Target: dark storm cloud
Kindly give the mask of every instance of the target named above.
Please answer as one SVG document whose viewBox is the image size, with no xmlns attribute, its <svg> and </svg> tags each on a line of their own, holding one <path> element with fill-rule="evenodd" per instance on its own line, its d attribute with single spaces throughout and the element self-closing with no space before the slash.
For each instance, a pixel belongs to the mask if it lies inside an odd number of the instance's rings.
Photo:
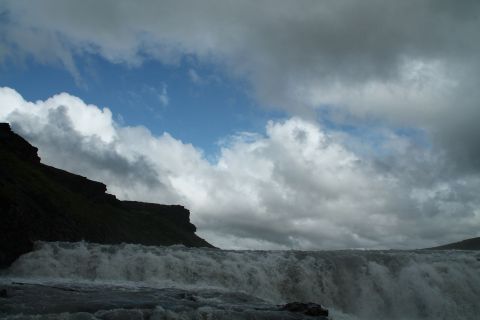
<svg viewBox="0 0 480 320">
<path fill-rule="evenodd" d="M 248 79 L 257 98 L 264 104 L 278 106 L 296 114 L 327 105 L 335 105 L 358 117 L 380 117 L 397 125 L 411 125 L 426 129 L 436 144 L 448 151 L 460 170 L 479 170 L 478 149 L 475 139 L 480 133 L 477 125 L 470 120 L 480 117 L 479 96 L 476 89 L 480 84 L 480 42 L 477 34 L 480 29 L 480 5 L 479 1 L 426 0 L 386 1 L 382 0 L 300 1 L 144 1 L 140 3 L 125 1 L 4 1 L 1 9 L 4 13 L 2 33 L 4 53 L 30 55 L 46 63 L 61 62 L 80 83 L 81 76 L 75 65 L 74 56 L 91 53 L 99 54 L 115 63 L 139 65 L 146 57 L 177 64 L 184 54 L 192 55 L 201 61 L 219 63 L 233 76 Z M 447 124 L 444 119 L 453 119 Z"/>
<path fill-rule="evenodd" d="M 364 81 L 370 78 L 390 79 L 398 76 L 398 70 L 405 59 L 442 59 L 458 61 L 475 60 L 480 46 L 477 40 L 480 6 L 478 1 L 438 1 L 432 0 L 382 1 L 378 0 L 358 1 L 349 0 L 333 1 L 204 1 L 200 2 L 156 1 L 143 1 L 141 5 L 127 1 L 93 1 L 71 2 L 48 0 L 34 3 L 20 0 L 4 2 L 4 9 L 8 14 L 7 39 L 35 57 L 47 53 L 42 50 L 33 51 L 41 44 L 24 43 L 24 38 L 18 36 L 32 33 L 49 35 L 51 42 L 77 53 L 97 52 L 115 62 L 138 63 L 146 56 L 169 59 L 169 53 L 182 54 L 191 53 L 203 58 L 218 58 L 240 72 L 253 72 L 254 81 L 262 79 L 272 84 L 254 83 L 268 87 L 279 81 L 278 75 L 290 75 L 275 85 L 291 86 L 296 84 L 287 81 L 307 81 L 311 78 L 327 81 L 338 80 L 349 82 Z M 54 46 L 50 54 L 57 56 L 64 53 Z"/>
</svg>

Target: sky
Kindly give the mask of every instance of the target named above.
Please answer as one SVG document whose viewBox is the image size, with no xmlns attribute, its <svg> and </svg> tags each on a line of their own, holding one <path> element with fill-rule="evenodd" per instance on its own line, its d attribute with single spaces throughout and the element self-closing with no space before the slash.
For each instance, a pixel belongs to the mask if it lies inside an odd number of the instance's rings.
<svg viewBox="0 0 480 320">
<path fill-rule="evenodd" d="M 10 123 L 13 129 L 37 147 L 43 162 L 105 183 L 109 192 L 123 199 L 183 205 L 189 209 L 198 234 L 214 245 L 226 249 L 292 249 L 311 250 L 356 248 L 379 249 L 403 249 L 427 247 L 480 236 L 480 81 L 480 1 L 462 0 L 355 0 L 135 1 L 0 0 L 0 121 Z"/>
</svg>

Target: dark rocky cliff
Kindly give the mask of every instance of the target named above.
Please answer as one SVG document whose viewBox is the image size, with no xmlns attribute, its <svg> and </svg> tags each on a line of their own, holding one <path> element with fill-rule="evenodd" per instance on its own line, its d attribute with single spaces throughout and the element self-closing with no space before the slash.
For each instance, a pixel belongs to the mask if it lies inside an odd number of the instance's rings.
<svg viewBox="0 0 480 320">
<path fill-rule="evenodd" d="M 52 241 L 78 241 L 83 240 L 99 243 L 138 243 L 148 245 L 163 245 L 182 244 L 188 246 L 213 247 L 208 243 L 195 234 L 196 227 L 190 223 L 188 210 L 179 205 L 165 205 L 118 200 L 113 195 L 107 194 L 105 185 L 75 174 L 42 164 L 37 154 L 38 150 L 21 137 L 13 132 L 8 124 L 0 122 L 0 267 L 6 267 L 20 255 L 33 249 L 33 242 L 37 240 Z"/>
<path fill-rule="evenodd" d="M 434 250 L 480 250 L 480 237 L 476 237 L 478 238 L 474 238 L 463 240 L 458 242 L 447 244 L 441 246 L 430 248 L 427 249 Z"/>
</svg>

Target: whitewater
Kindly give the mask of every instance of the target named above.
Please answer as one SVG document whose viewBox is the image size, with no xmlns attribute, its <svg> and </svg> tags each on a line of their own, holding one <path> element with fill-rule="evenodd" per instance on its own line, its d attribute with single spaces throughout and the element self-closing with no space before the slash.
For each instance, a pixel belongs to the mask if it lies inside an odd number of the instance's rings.
<svg viewBox="0 0 480 320">
<path fill-rule="evenodd" d="M 7 299 L 0 299 L 0 317 L 7 319 L 244 319 L 259 319 L 258 313 L 271 314 L 271 319 L 278 318 L 268 307 L 294 301 L 313 302 L 326 306 L 330 311 L 330 319 L 371 320 L 400 319 L 405 320 L 428 319 L 480 319 L 480 251 L 375 251 L 353 250 L 327 251 L 236 251 L 178 246 L 158 247 L 129 244 L 105 245 L 86 243 L 37 242 L 34 251 L 20 257 L 11 267 L 0 274 L 0 285 L 23 294 L 23 304 Z M 45 311 L 45 306 L 34 305 L 39 296 L 49 297 L 61 306 Z M 88 312 L 76 312 L 79 298 L 82 306 L 96 303 L 97 307 Z M 128 309 L 117 309 L 113 296 L 130 305 Z M 74 303 L 68 295 L 78 295 Z M 245 313 L 237 313 L 241 305 Z"/>
</svg>

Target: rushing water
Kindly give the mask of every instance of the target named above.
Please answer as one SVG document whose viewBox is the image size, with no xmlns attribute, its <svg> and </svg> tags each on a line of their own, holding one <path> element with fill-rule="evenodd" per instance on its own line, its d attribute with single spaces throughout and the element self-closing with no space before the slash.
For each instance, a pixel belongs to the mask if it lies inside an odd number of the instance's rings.
<svg viewBox="0 0 480 320">
<path fill-rule="evenodd" d="M 280 304 L 291 301 L 308 301 L 320 303 L 330 309 L 332 319 L 450 319 L 477 319 L 480 314 L 480 251 L 360 251 L 356 250 L 308 252 L 302 251 L 229 251 L 212 249 L 187 248 L 182 246 L 156 247 L 129 244 L 115 245 L 103 245 L 84 243 L 51 243 L 39 242 L 36 250 L 21 257 L 2 276 L 2 282 L 43 283 L 81 287 L 104 286 L 126 288 L 135 288 L 136 292 L 154 289 L 167 288 L 201 296 L 207 292 L 236 293 L 229 296 L 229 304 L 236 297 L 246 303 L 256 304 L 255 297 L 272 304 Z M 216 319 L 220 317 L 211 316 L 204 319 Z"/>
</svg>

